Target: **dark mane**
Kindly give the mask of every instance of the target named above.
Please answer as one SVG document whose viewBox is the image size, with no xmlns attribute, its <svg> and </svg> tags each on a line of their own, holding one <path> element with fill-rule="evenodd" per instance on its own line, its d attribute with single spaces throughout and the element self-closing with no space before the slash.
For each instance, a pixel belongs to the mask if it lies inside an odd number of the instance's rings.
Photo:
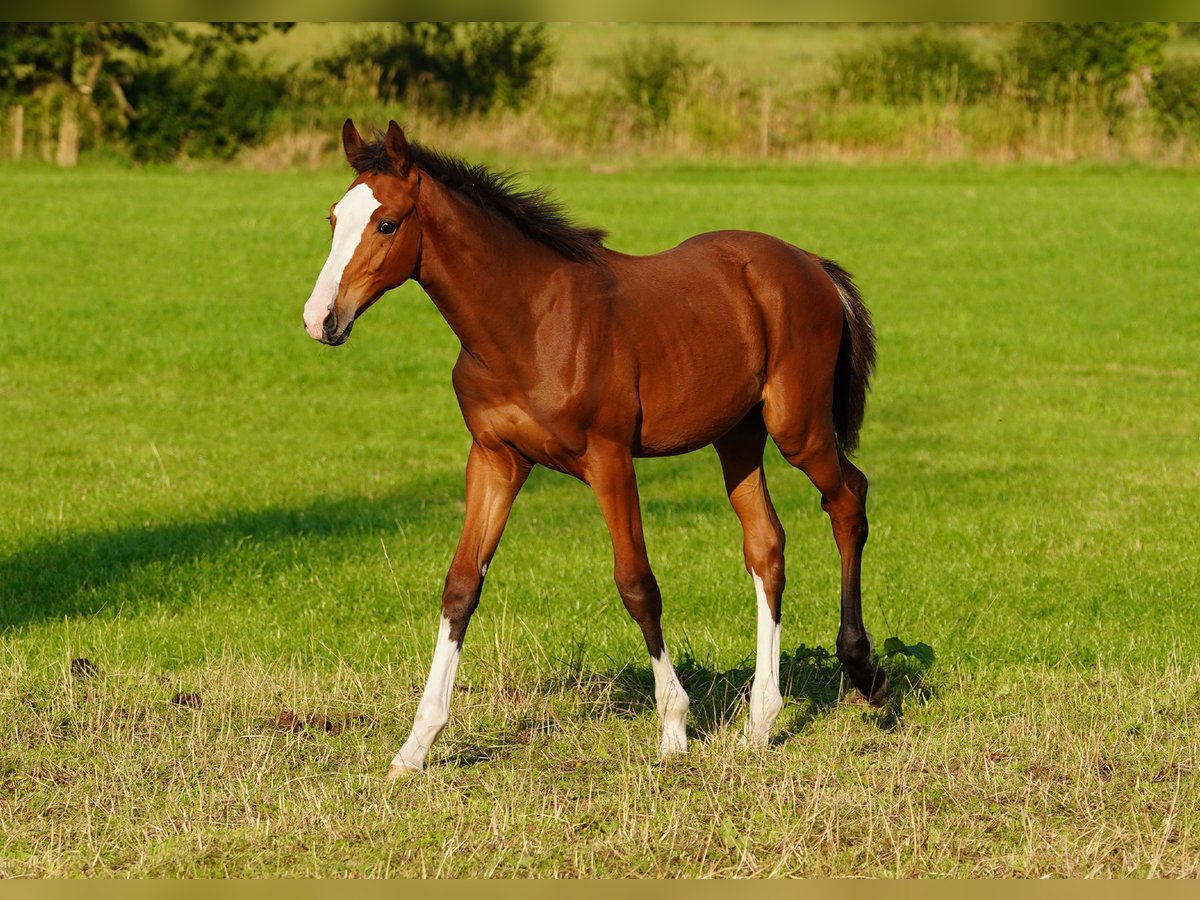
<svg viewBox="0 0 1200 900">
<path fill-rule="evenodd" d="M 530 238 L 554 250 L 570 261 L 596 263 L 602 262 L 606 230 L 575 225 L 559 202 L 544 188 L 521 189 L 515 185 L 519 175 L 508 172 L 494 172 L 481 165 L 472 165 L 454 156 L 430 149 L 414 141 L 409 143 L 412 162 L 425 174 L 479 207 L 513 226 Z M 350 162 L 358 173 L 396 174 L 395 165 L 382 138 L 364 144 Z"/>
</svg>

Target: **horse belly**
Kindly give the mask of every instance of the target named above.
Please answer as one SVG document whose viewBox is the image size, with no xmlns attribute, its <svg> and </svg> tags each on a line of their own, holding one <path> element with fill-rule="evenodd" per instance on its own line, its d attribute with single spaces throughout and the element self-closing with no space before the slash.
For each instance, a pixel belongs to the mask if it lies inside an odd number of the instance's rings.
<svg viewBox="0 0 1200 900">
<path fill-rule="evenodd" d="M 678 358 L 669 358 L 656 368 L 656 377 L 646 379 L 644 371 L 640 387 L 641 412 L 640 447 L 635 448 L 640 456 L 676 455 L 704 447 L 728 432 L 762 399 L 763 384 L 760 372 L 750 365 L 744 353 L 730 354 L 711 350 L 681 365 Z"/>
<path fill-rule="evenodd" d="M 727 272 L 713 270 L 700 279 L 682 278 L 676 283 L 663 285 L 661 296 L 639 304 L 639 320 L 627 322 L 626 331 L 637 358 L 639 410 L 641 414 L 639 455 L 672 455 L 704 447 L 725 434 L 761 401 L 765 368 L 766 336 L 760 311 L 737 279 Z"/>
</svg>

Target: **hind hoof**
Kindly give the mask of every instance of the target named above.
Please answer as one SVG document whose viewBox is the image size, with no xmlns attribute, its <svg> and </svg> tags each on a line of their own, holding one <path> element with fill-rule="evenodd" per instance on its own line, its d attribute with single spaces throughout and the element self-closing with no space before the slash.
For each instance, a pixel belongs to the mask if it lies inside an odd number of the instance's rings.
<svg viewBox="0 0 1200 900">
<path fill-rule="evenodd" d="M 870 705 L 876 707 L 881 707 L 887 704 L 890 696 L 890 686 L 885 672 L 881 668 L 876 676 L 874 688 L 870 693 L 866 695 Z"/>
</svg>

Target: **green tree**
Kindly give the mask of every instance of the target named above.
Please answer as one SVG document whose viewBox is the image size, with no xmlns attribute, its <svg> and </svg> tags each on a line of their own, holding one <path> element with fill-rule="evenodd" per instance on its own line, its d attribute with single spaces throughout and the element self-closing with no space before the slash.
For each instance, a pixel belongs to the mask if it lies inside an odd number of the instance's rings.
<svg viewBox="0 0 1200 900">
<path fill-rule="evenodd" d="M 99 106 L 101 90 L 106 90 L 112 102 L 119 107 L 124 103 L 123 92 L 112 71 L 113 57 L 122 52 L 138 55 L 156 52 L 161 43 L 174 33 L 174 26 L 160 23 L 91 23 L 0 23 L 0 85 L 11 98 L 27 98 L 40 95 L 58 105 L 58 138 L 55 159 L 62 166 L 72 165 L 77 161 L 80 142 L 79 116 L 87 117 L 98 132 L 101 128 Z"/>
<path fill-rule="evenodd" d="M 351 68 L 367 65 L 376 67 L 378 96 L 388 99 L 401 99 L 411 95 L 436 104 L 452 115 L 486 111 L 497 106 L 519 107 L 528 100 L 537 81 L 552 61 L 552 50 L 543 25 L 485 22 L 415 22 L 399 23 L 352 40 L 314 66 L 317 72 L 344 79 Z"/>
<path fill-rule="evenodd" d="M 40 97 L 58 109 L 58 137 L 55 159 L 62 166 L 74 165 L 78 158 L 81 139 L 80 117 L 90 124 L 98 138 L 105 128 L 101 109 L 106 106 L 115 112 L 115 120 L 124 126 L 136 112 L 126 98 L 123 87 L 129 77 L 132 61 L 157 57 L 172 40 L 204 49 L 257 40 L 269 28 L 288 28 L 290 23 L 210 23 L 206 28 L 190 33 L 171 23 L 132 22 L 120 23 L 89 22 L 85 23 L 0 23 L 0 90 L 11 103 Z"/>
<path fill-rule="evenodd" d="M 273 116 L 287 93 L 287 77 L 262 63 L 254 63 L 239 47 L 223 45 L 195 49 L 183 58 L 169 61 L 161 59 L 138 62 L 126 87 L 131 104 L 138 112 L 125 129 L 126 149 L 134 160 L 166 162 L 184 154 L 194 158 L 232 158 L 245 146 L 257 143 L 268 133 Z"/>
<path fill-rule="evenodd" d="M 1146 90 L 1163 65 L 1163 47 L 1171 34 L 1170 23 L 1140 22 L 1029 23 L 1022 26 L 1013 47 L 1013 58 L 1019 69 L 1023 71 L 1032 95 L 1042 102 L 1055 102 L 1057 90 L 1076 81 L 1093 81 L 1108 93 L 1110 108 L 1115 112 L 1133 102 L 1144 101 Z"/>
</svg>

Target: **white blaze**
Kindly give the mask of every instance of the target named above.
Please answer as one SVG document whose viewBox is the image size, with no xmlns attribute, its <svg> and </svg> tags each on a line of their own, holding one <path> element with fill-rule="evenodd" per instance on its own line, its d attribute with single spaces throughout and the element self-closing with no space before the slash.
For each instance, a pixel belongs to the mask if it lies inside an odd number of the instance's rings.
<svg viewBox="0 0 1200 900">
<path fill-rule="evenodd" d="M 322 338 L 322 325 L 336 298 L 341 279 L 346 267 L 355 254 L 374 213 L 381 205 L 367 184 L 361 183 L 351 189 L 335 206 L 333 212 L 336 220 L 330 254 L 323 267 L 304 309 L 304 322 L 309 335 L 317 339 Z"/>
</svg>

